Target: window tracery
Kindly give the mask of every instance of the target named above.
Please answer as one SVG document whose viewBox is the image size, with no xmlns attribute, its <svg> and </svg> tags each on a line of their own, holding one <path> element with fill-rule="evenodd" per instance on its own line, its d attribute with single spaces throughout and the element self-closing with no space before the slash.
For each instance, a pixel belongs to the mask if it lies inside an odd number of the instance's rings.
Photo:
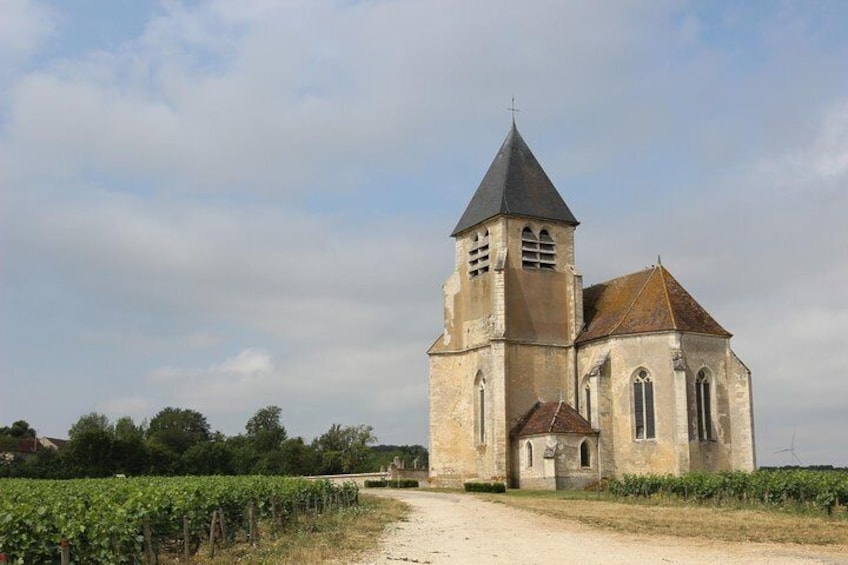
<svg viewBox="0 0 848 565">
<path fill-rule="evenodd" d="M 644 369 L 640 369 L 633 381 L 634 417 L 636 439 L 651 439 L 655 438 L 654 404 L 654 397 L 653 382 L 648 372 Z"/>
</svg>

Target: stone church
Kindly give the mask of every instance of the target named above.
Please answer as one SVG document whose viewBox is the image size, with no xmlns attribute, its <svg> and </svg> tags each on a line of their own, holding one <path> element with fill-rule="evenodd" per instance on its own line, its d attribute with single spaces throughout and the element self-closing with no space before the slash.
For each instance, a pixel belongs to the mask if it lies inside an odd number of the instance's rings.
<svg viewBox="0 0 848 565">
<path fill-rule="evenodd" d="M 730 348 L 731 334 L 709 315 L 662 264 L 585 288 L 574 260 L 577 220 L 536 159 L 514 124 L 451 235 L 455 240 L 455 269 L 444 285 L 444 332 L 430 348 L 430 481 L 436 486 L 458 486 L 467 481 L 501 481 L 513 488 L 558 489 L 584 486 L 601 478 L 633 473 L 683 473 L 688 471 L 752 470 L 755 466 L 750 372 Z"/>
</svg>

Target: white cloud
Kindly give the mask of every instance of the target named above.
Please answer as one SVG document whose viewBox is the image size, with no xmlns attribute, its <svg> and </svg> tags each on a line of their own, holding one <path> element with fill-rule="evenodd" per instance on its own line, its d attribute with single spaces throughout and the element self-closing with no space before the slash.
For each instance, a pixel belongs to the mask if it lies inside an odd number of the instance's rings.
<svg viewBox="0 0 848 565">
<path fill-rule="evenodd" d="M 0 62 L 8 63 L 13 60 L 25 57 L 40 47 L 55 31 L 56 16 L 53 11 L 42 3 L 29 0 L 5 0 L 2 7 L 3 13 L 0 19 Z"/>
<path fill-rule="evenodd" d="M 205 413 L 226 411 L 242 413 L 256 406 L 262 406 L 255 402 L 261 399 L 275 378 L 279 376 L 269 354 L 259 349 L 245 349 L 234 357 L 205 368 L 183 368 L 165 367 L 156 369 L 148 375 L 147 380 L 153 385 L 165 389 L 166 401 L 174 401 L 180 405 L 197 409 Z"/>
<path fill-rule="evenodd" d="M 115 397 L 99 403 L 96 406 L 96 410 L 105 414 L 114 420 L 121 417 L 129 416 L 135 419 L 142 419 L 150 416 L 151 405 L 147 399 L 140 397 Z"/>
<path fill-rule="evenodd" d="M 516 94 L 522 132 L 578 217 L 577 260 L 589 283 L 643 267 L 660 253 L 672 272 L 736 336 L 735 347 L 754 372 L 761 446 L 782 439 L 789 409 L 809 415 L 816 395 L 826 395 L 825 408 L 833 411 L 843 385 L 834 380 L 834 336 L 845 335 L 845 189 L 848 162 L 843 42 L 825 46 L 803 18 L 739 10 L 714 21 L 680 3 L 513 3 L 424 1 L 363 3 L 222 1 L 196 4 L 165 3 L 140 35 L 100 51 L 53 59 L 15 77 L 0 99 L 0 184 L 4 298 L 18 289 L 48 289 L 25 304 L 3 302 L 3 327 L 17 328 L 7 347 L 18 358 L 2 376 L 22 389 L 43 372 L 44 388 L 75 366 L 81 406 L 127 400 L 127 410 L 177 403 L 209 411 L 210 424 L 237 433 L 251 411 L 270 402 L 283 406 L 285 424 L 306 435 L 323 432 L 330 418 L 384 427 L 393 442 L 423 441 L 426 430 L 426 350 L 441 324 L 440 287 L 454 260 L 449 232 L 506 132 L 508 98 Z M 0 52 L 32 55 L 52 32 L 50 14 L 38 14 L 38 5 L 14 1 L 12 13 L 31 14 L 0 42 Z M 63 361 L 46 368 L 14 338 L 29 335 L 40 344 L 56 321 L 64 331 L 52 339 L 51 355 Z M 819 450 L 836 442 L 821 418 L 816 429 Z M 117 390 L 147 374 L 151 392 Z M 0 397 L 0 412 L 12 414 L 22 402 Z M 800 408 L 783 400 L 811 395 Z"/>
</svg>

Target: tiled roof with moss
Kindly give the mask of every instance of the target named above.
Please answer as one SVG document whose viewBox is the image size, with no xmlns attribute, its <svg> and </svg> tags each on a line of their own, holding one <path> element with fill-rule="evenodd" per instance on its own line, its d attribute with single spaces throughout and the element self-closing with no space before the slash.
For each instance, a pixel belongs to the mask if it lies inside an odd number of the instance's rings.
<svg viewBox="0 0 848 565">
<path fill-rule="evenodd" d="M 663 266 L 659 265 L 586 288 L 584 292 L 584 316 L 585 328 L 577 340 L 580 343 L 611 336 L 666 331 L 678 331 L 730 337 L 730 333 L 714 320 Z"/>
<path fill-rule="evenodd" d="M 552 401 L 548 402 L 537 402 L 515 427 L 511 436 L 518 437 L 542 434 L 568 433 L 589 434 L 595 433 L 588 421 L 580 415 L 577 411 L 564 401 Z"/>
</svg>

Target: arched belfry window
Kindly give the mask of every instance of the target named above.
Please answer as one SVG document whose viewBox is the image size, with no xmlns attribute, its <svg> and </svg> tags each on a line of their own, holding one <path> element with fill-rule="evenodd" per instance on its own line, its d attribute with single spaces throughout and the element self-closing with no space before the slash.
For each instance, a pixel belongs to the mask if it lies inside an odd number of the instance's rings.
<svg viewBox="0 0 848 565">
<path fill-rule="evenodd" d="M 591 467 L 591 455 L 590 446 L 588 440 L 584 440 L 580 446 L 580 461 L 581 467 Z"/>
<path fill-rule="evenodd" d="M 489 255 L 489 233 L 487 229 L 480 233 L 476 233 L 471 236 L 468 264 L 469 266 L 469 276 L 473 278 L 489 271 L 490 267 Z"/>
<path fill-rule="evenodd" d="M 710 389 L 710 377 L 709 373 L 706 369 L 702 368 L 697 375 L 695 386 L 696 386 L 696 401 L 697 415 L 698 439 L 704 441 L 712 440 L 711 402 Z"/>
<path fill-rule="evenodd" d="M 531 442 L 527 441 L 525 445 L 526 463 L 527 468 L 533 468 L 533 446 Z"/>
<path fill-rule="evenodd" d="M 651 439 L 655 438 L 654 404 L 654 395 L 653 382 L 649 373 L 645 369 L 640 369 L 635 376 L 633 380 L 633 408 L 636 439 Z"/>
<path fill-rule="evenodd" d="M 539 240 L 539 268 L 543 269 L 552 270 L 555 268 L 555 242 L 547 230 L 544 229 L 540 231 Z"/>
<path fill-rule="evenodd" d="M 554 270 L 556 262 L 556 254 L 555 243 L 549 232 L 545 228 L 540 231 L 538 237 L 530 227 L 524 227 L 521 234 L 522 252 L 522 266 L 527 269 L 533 269 Z"/>
<path fill-rule="evenodd" d="M 522 254 L 522 266 L 525 268 L 538 268 L 539 264 L 539 241 L 532 229 L 529 227 L 524 227 L 521 234 Z"/>
<path fill-rule="evenodd" d="M 475 381 L 474 398 L 475 426 L 475 436 L 478 444 L 484 444 L 486 441 L 486 419 L 487 415 L 486 402 L 486 382 L 481 372 L 478 372 Z"/>
</svg>

